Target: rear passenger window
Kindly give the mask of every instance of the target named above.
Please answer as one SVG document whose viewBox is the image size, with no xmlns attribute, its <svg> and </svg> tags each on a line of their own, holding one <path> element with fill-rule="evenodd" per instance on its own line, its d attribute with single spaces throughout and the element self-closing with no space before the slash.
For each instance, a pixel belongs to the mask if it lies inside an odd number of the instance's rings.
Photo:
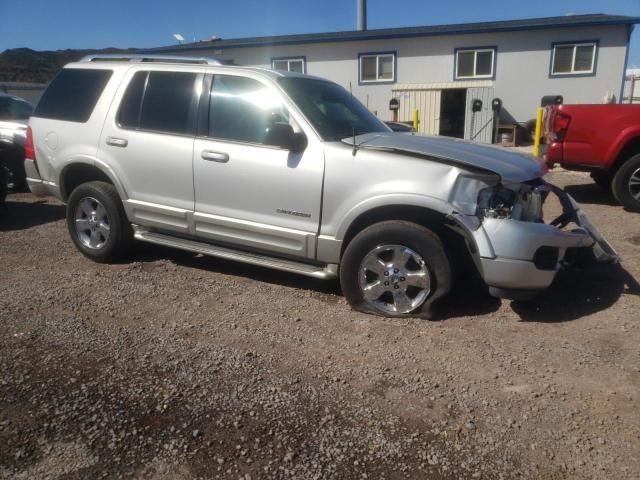
<svg viewBox="0 0 640 480">
<path fill-rule="evenodd" d="M 214 138 L 252 143 L 263 144 L 270 125 L 276 122 L 288 122 L 289 116 L 277 93 L 269 89 L 258 81 L 244 77 L 218 75 L 214 77 L 211 94 L 209 118 L 209 137 Z"/>
<path fill-rule="evenodd" d="M 76 69 L 68 68 L 59 72 L 46 90 L 39 102 L 32 116 L 36 117 L 83 123 L 89 119 L 97 102 L 112 74 L 112 70 L 92 69 Z"/>
<path fill-rule="evenodd" d="M 139 116 L 142 99 L 147 78 L 148 72 L 137 72 L 129 84 L 122 100 L 118 116 L 118 124 L 123 127 L 128 128 L 138 128 L 139 124 Z"/>
<path fill-rule="evenodd" d="M 118 124 L 125 128 L 129 128 L 185 135 L 195 135 L 197 98 L 196 91 L 196 81 L 199 74 L 184 72 L 156 72 L 137 72 L 129 84 L 123 97 L 118 115 Z"/>
</svg>

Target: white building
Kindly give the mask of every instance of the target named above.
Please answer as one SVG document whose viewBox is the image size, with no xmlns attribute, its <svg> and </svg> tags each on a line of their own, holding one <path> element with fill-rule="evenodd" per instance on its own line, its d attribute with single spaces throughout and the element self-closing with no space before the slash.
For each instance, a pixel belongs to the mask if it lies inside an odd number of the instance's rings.
<svg viewBox="0 0 640 480">
<path fill-rule="evenodd" d="M 563 95 L 565 103 L 602 103 L 605 96 L 620 101 L 623 95 L 625 71 L 632 28 L 640 18 L 595 14 L 476 23 L 262 37 L 214 40 L 149 49 L 143 53 L 214 56 L 243 65 L 298 71 L 327 78 L 353 90 L 353 94 L 384 120 L 394 119 L 388 104 L 393 97 L 399 101 L 398 121 L 410 121 L 414 109 L 419 110 L 420 131 L 490 141 L 492 128 L 491 98 L 499 97 L 504 105 L 499 122 L 523 124 L 534 117 L 543 95 Z M 483 99 L 483 110 L 474 114 L 471 108 L 473 99 Z"/>
</svg>

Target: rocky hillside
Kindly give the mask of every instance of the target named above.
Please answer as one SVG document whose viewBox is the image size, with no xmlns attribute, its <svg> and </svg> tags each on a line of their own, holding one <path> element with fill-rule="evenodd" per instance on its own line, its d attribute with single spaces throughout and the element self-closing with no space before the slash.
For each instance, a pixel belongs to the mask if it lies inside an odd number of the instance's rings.
<svg viewBox="0 0 640 480">
<path fill-rule="evenodd" d="M 52 51 L 35 51 L 27 48 L 7 49 L 0 54 L 0 82 L 22 82 L 47 83 L 59 69 L 66 64 L 79 59 L 86 55 L 94 54 L 133 53 L 136 49 L 125 49 L 109 48 L 97 50 L 75 50 L 71 49 Z"/>
</svg>

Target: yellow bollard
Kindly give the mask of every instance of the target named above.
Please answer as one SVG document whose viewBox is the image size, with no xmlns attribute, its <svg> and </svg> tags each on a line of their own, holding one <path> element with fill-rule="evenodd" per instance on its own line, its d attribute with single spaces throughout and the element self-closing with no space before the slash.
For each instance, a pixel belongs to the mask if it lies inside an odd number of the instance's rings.
<svg viewBox="0 0 640 480">
<path fill-rule="evenodd" d="M 537 111 L 535 130 L 534 145 L 534 156 L 537 157 L 539 156 L 540 137 L 541 133 L 543 114 L 543 108 L 539 107 Z"/>
<path fill-rule="evenodd" d="M 419 122 L 418 115 L 419 113 L 417 109 L 413 111 L 413 127 L 414 131 L 418 132 L 418 126 Z"/>
</svg>

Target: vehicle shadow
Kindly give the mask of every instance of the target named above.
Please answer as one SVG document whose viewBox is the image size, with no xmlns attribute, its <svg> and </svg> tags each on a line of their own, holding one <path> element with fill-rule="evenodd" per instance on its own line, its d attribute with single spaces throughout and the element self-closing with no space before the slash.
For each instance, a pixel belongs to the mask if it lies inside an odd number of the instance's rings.
<svg viewBox="0 0 640 480">
<path fill-rule="evenodd" d="M 342 296 L 338 281 L 325 281 L 277 270 L 195 253 L 148 243 L 137 242 L 129 255 L 121 261 L 125 263 L 136 262 L 151 262 L 163 259 L 169 260 L 179 266 L 218 273 L 226 275 L 241 277 L 257 281 L 279 285 L 286 287 L 313 291 L 334 296 L 336 302 Z"/>
<path fill-rule="evenodd" d="M 595 264 L 584 270 L 572 270 L 560 272 L 551 287 L 542 293 L 531 302 L 522 302 L 512 301 L 511 306 L 515 313 L 524 321 L 533 322 L 556 323 L 570 321 L 605 310 L 617 302 L 622 294 L 640 296 L 640 285 L 633 276 L 619 264 Z"/>
<path fill-rule="evenodd" d="M 552 323 L 575 320 L 608 308 L 616 303 L 622 294 L 640 295 L 640 285 L 621 265 L 597 264 L 583 270 L 561 271 L 552 286 L 530 302 L 511 302 L 512 309 L 523 321 Z M 123 262 L 151 262 L 159 260 L 168 260 L 179 266 L 242 278 L 320 294 L 322 300 L 332 304 L 338 302 L 342 296 L 338 280 L 326 281 L 227 260 L 156 245 L 139 243 Z M 459 279 L 454 285 L 450 294 L 437 305 L 434 320 L 441 321 L 468 316 L 478 316 L 494 313 L 500 308 L 502 301 L 489 295 L 487 286 L 478 275 L 467 275 Z"/>
<path fill-rule="evenodd" d="M 10 195 L 7 199 L 5 205 L 0 206 L 0 231 L 24 230 L 35 226 L 57 221 L 65 218 L 65 206 L 48 203 L 46 199 L 38 200 L 34 202 L 25 202 Z"/>
<path fill-rule="evenodd" d="M 575 199 L 578 203 L 585 204 L 591 204 L 611 206 L 619 206 L 619 203 L 615 199 L 611 193 L 606 191 L 594 183 L 587 183 L 589 184 L 571 185 L 567 185 L 564 190 Z"/>
<path fill-rule="evenodd" d="M 455 282 L 449 295 L 436 305 L 434 320 L 438 321 L 451 319 L 459 317 L 484 315 L 492 313 L 498 310 L 501 304 L 501 300 L 488 294 L 488 288 L 482 279 L 475 273 L 466 275 L 461 275 Z"/>
</svg>

